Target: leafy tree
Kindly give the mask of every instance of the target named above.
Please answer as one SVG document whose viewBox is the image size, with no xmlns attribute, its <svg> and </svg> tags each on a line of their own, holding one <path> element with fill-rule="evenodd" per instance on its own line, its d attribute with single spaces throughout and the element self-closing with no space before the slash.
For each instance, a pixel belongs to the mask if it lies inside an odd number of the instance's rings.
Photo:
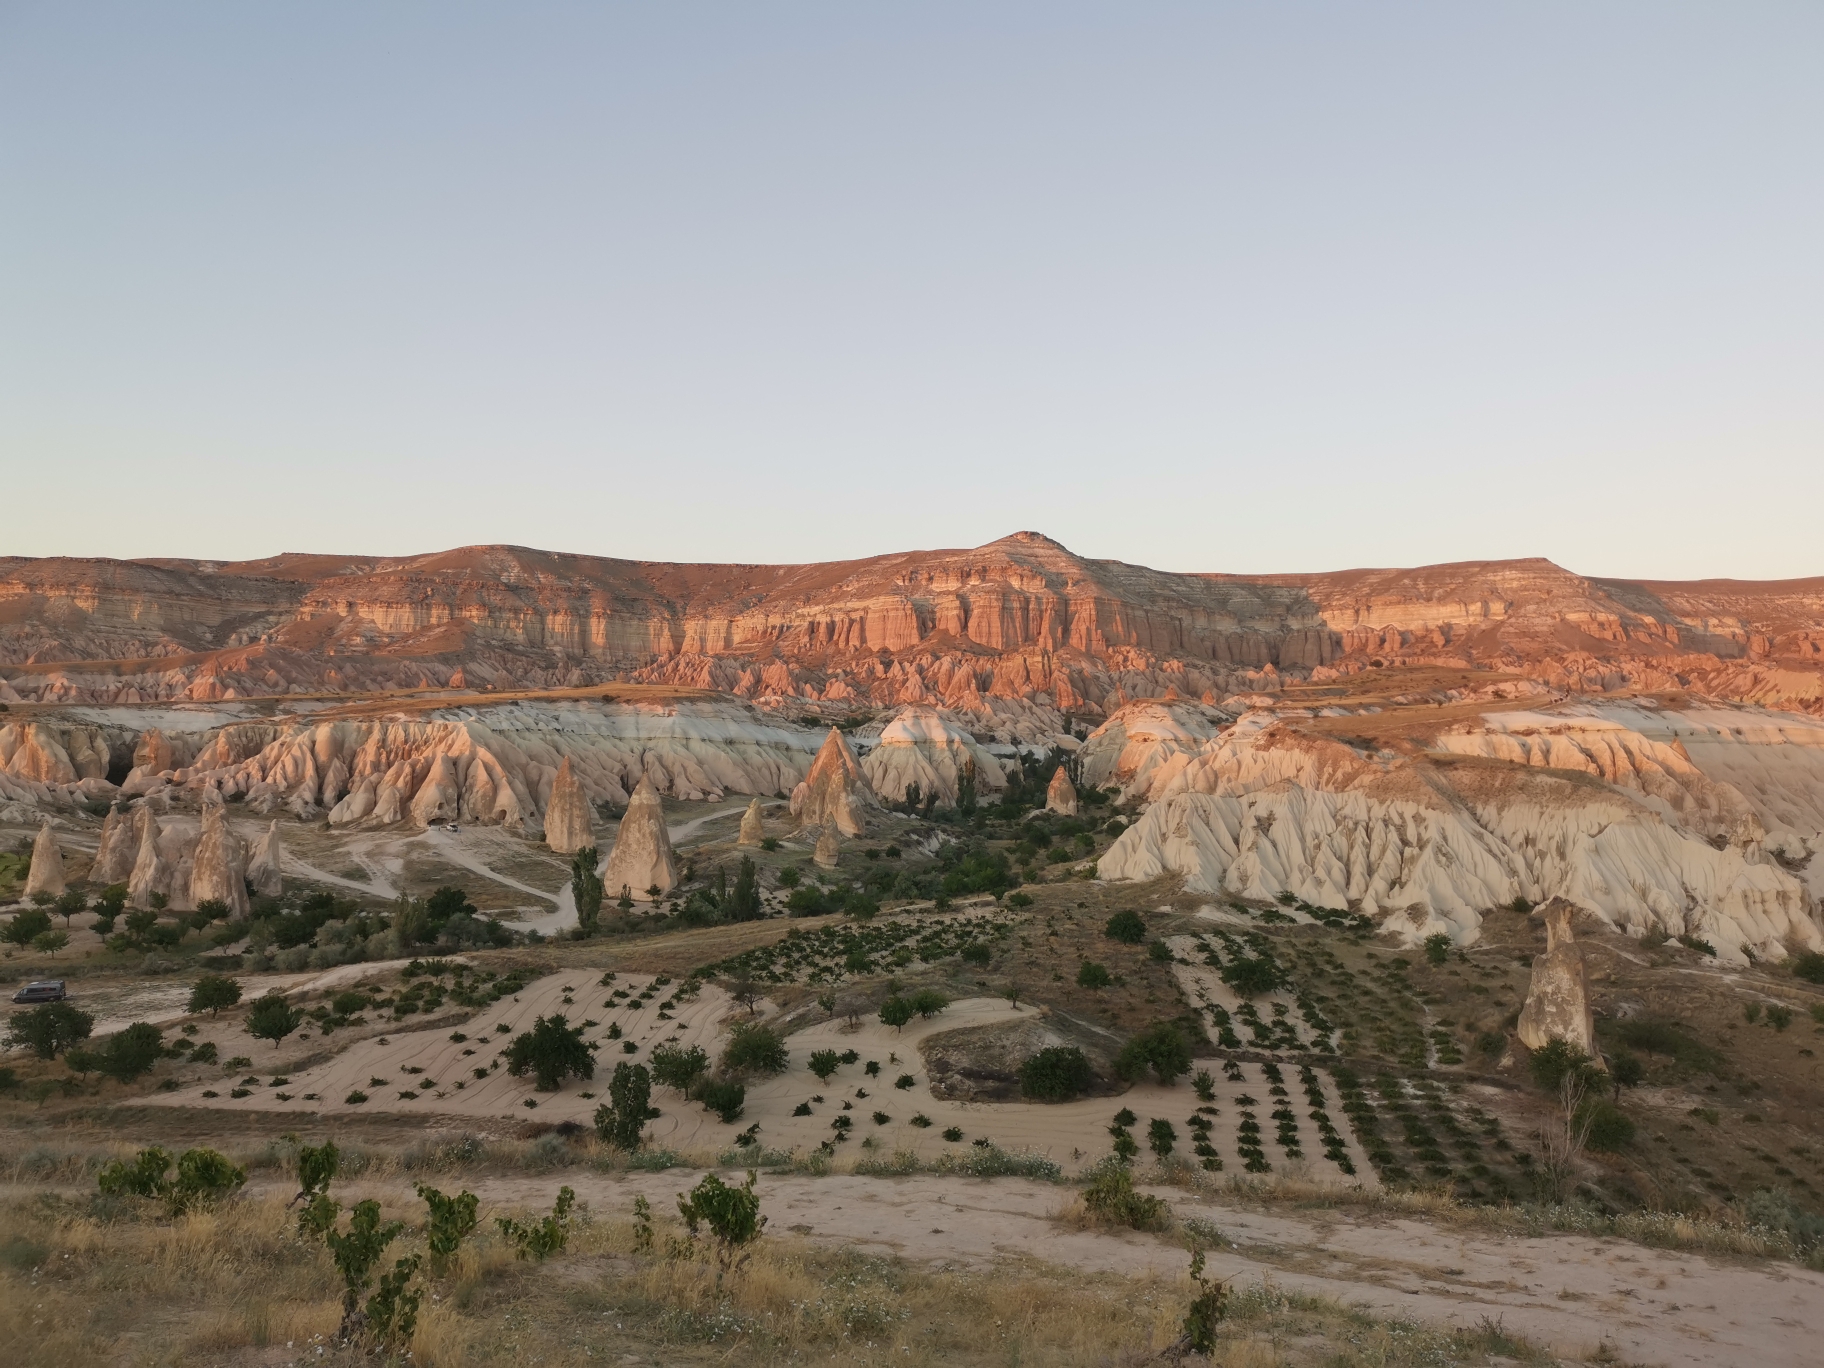
<svg viewBox="0 0 1824 1368">
<path fill-rule="evenodd" d="M 1170 1023 L 1162 1023 L 1147 1029 L 1131 1039 L 1118 1055 L 1115 1064 L 1116 1075 L 1129 1082 L 1138 1081 L 1150 1068 L 1161 1084 L 1169 1086 L 1179 1077 L 1189 1072 L 1192 1064 L 1190 1047 L 1177 1027 Z"/>
<path fill-rule="evenodd" d="M 1612 1102 L 1598 1097 L 1585 1104 L 1584 1113 L 1579 1119 L 1585 1128 L 1587 1148 L 1600 1152 L 1615 1152 L 1624 1148 L 1633 1140 L 1636 1130 L 1634 1122 Z"/>
<path fill-rule="evenodd" d="M 1609 1061 L 1611 1078 L 1613 1081 L 1615 1097 L 1618 1101 L 1620 1087 L 1638 1087 L 1645 1077 L 1644 1065 L 1638 1057 L 1626 1052 L 1618 1051 Z"/>
<path fill-rule="evenodd" d="M 660 1113 L 650 1106 L 651 1077 L 645 1066 L 623 1062 L 617 1065 L 609 1084 L 609 1102 L 597 1108 L 593 1120 L 598 1134 L 603 1141 L 623 1150 L 632 1151 L 639 1147 L 645 1123 Z"/>
<path fill-rule="evenodd" d="M 426 901 L 425 906 L 432 932 L 440 931 L 447 922 L 459 915 L 474 918 L 478 911 L 459 887 L 443 886 L 434 891 Z"/>
<path fill-rule="evenodd" d="M 218 1015 L 221 1008 L 235 1006 L 242 998 L 242 989 L 238 981 L 226 975 L 206 974 L 197 981 L 190 996 L 187 1010 L 193 1014 L 207 1010 L 213 1018 Z"/>
<path fill-rule="evenodd" d="M 741 1022 L 734 1026 L 722 1058 L 722 1068 L 730 1073 L 748 1072 L 775 1074 L 784 1072 L 789 1065 L 789 1053 L 782 1038 L 764 1024 Z"/>
<path fill-rule="evenodd" d="M 1824 954 L 1816 951 L 1805 951 L 1794 957 L 1792 964 L 1792 971 L 1796 977 L 1813 984 L 1824 984 Z"/>
<path fill-rule="evenodd" d="M 1099 1220 L 1139 1230 L 1162 1229 L 1169 1219 L 1167 1204 L 1161 1199 L 1134 1190 L 1132 1175 L 1125 1164 L 1100 1165 L 1095 1176 L 1085 1189 L 1083 1197 L 1086 1209 Z"/>
<path fill-rule="evenodd" d="M 303 1023 L 305 1017 L 302 1011 L 293 1007 L 275 990 L 258 999 L 248 1013 L 245 1022 L 245 1031 L 256 1038 L 269 1039 L 277 1046 Z"/>
<path fill-rule="evenodd" d="M 1148 1145 L 1158 1159 L 1163 1160 L 1171 1154 L 1175 1145 L 1176 1137 L 1175 1129 L 1168 1120 L 1156 1118 L 1150 1121 L 1148 1131 Z"/>
<path fill-rule="evenodd" d="M 110 919 L 119 916 L 124 909 L 129 895 L 128 885 L 124 883 L 115 883 L 105 887 L 97 897 L 94 909 L 99 916 Z"/>
<path fill-rule="evenodd" d="M 883 1024 L 894 1027 L 902 1032 L 904 1025 L 909 1023 L 917 1010 L 909 1000 L 897 995 L 888 998 L 879 1009 L 879 1018 Z"/>
<path fill-rule="evenodd" d="M 39 952 L 54 957 L 56 953 L 66 947 L 69 942 L 68 932 L 61 930 L 49 930 L 36 935 L 32 941 L 32 947 Z"/>
<path fill-rule="evenodd" d="M 137 1196 L 151 1198 L 162 1195 L 173 1159 L 162 1147 L 152 1146 L 140 1151 L 132 1161 L 116 1160 L 104 1165 L 98 1175 L 98 1188 L 103 1194 Z"/>
<path fill-rule="evenodd" d="M 478 1197 L 466 1190 L 453 1198 L 423 1183 L 416 1185 L 416 1193 L 427 1205 L 427 1243 L 432 1256 L 433 1267 L 440 1271 L 446 1269 L 463 1241 L 478 1225 Z"/>
<path fill-rule="evenodd" d="M 22 947 L 28 946 L 36 936 L 52 928 L 51 916 L 44 908 L 33 907 L 20 910 L 4 928 L 0 928 L 0 940 Z"/>
<path fill-rule="evenodd" d="M 1022 1092 L 1026 1097 L 1045 1102 L 1061 1102 L 1070 1100 L 1088 1090 L 1093 1082 L 1093 1072 L 1086 1056 L 1076 1047 L 1057 1046 L 1044 1049 L 1027 1059 L 1020 1069 Z"/>
<path fill-rule="evenodd" d="M 1562 1039 L 1552 1039 L 1539 1049 L 1532 1052 L 1528 1062 L 1530 1071 L 1536 1083 L 1547 1091 L 1558 1091 L 1568 1075 L 1587 1074 L 1594 1067 L 1588 1055 L 1578 1047 Z"/>
<path fill-rule="evenodd" d="M 592 846 L 580 850 L 573 856 L 571 870 L 571 884 L 578 916 L 578 923 L 585 935 L 594 935 L 599 927 L 600 911 L 605 892 L 603 881 L 597 871 L 599 860 L 599 848 Z"/>
<path fill-rule="evenodd" d="M 132 1082 L 153 1068 L 163 1053 L 162 1032 L 148 1023 L 138 1022 L 108 1038 L 99 1050 L 93 1052 L 93 1063 L 97 1071 L 122 1083 Z"/>
<path fill-rule="evenodd" d="M 725 1123 L 731 1123 L 740 1117 L 744 1109 L 745 1097 L 745 1086 L 738 1081 L 706 1079 L 697 1086 L 693 1095 L 709 1111 L 715 1114 Z"/>
<path fill-rule="evenodd" d="M 918 989 L 909 1000 L 911 1007 L 922 1017 L 927 1019 L 945 1010 L 950 1004 L 949 998 L 940 991 L 930 988 Z"/>
<path fill-rule="evenodd" d="M 709 1056 L 701 1046 L 682 1047 L 660 1046 L 653 1050 L 650 1057 L 651 1072 L 655 1082 L 686 1094 L 709 1067 Z"/>
<path fill-rule="evenodd" d="M 1440 932 L 1426 937 L 1422 945 L 1427 961 L 1434 966 L 1440 966 L 1446 963 L 1452 943 L 1449 934 Z"/>
<path fill-rule="evenodd" d="M 507 1051 L 506 1064 L 508 1073 L 518 1078 L 530 1072 L 535 1076 L 537 1091 L 556 1091 L 567 1074 L 586 1080 L 593 1078 L 595 1065 L 593 1050 L 584 1040 L 582 1027 L 570 1027 L 565 1016 L 558 1014 L 550 1017 L 538 1017 L 532 1030 L 516 1037 Z"/>
<path fill-rule="evenodd" d="M 496 1223 L 505 1238 L 514 1246 L 517 1257 L 522 1260 L 533 1259 L 541 1260 L 565 1249 L 571 1222 L 570 1212 L 575 1200 L 575 1192 L 568 1185 L 561 1187 L 551 1215 L 529 1225 L 507 1218 L 496 1218 Z"/>
<path fill-rule="evenodd" d="M 173 1162 L 171 1154 L 155 1145 L 139 1152 L 132 1161 L 112 1161 L 98 1174 L 98 1187 L 103 1194 L 136 1196 L 165 1200 L 174 1213 L 213 1203 L 245 1184 L 245 1172 L 213 1149 L 191 1148 L 178 1157 L 176 1179 L 167 1176 Z"/>
<path fill-rule="evenodd" d="M 193 915 L 197 929 L 217 921 L 229 919 L 232 911 L 224 900 L 217 898 L 208 898 L 199 901 Z"/>
<path fill-rule="evenodd" d="M 1131 910 L 1122 910 L 1111 916 L 1105 924 L 1104 933 L 1106 938 L 1127 944 L 1139 945 L 1146 939 L 1146 926 L 1139 914 Z"/>
<path fill-rule="evenodd" d="M 1160 963 L 1169 963 L 1174 956 L 1169 944 L 1163 940 L 1155 939 L 1148 944 L 1147 948 L 1148 956 L 1152 961 Z"/>
<path fill-rule="evenodd" d="M 1264 954 L 1257 957 L 1236 956 L 1223 965 L 1219 972 L 1220 979 L 1244 999 L 1248 1000 L 1265 993 L 1272 992 L 1283 986 L 1285 979 L 1284 970 L 1272 959 Z"/>
<path fill-rule="evenodd" d="M 821 1082 L 827 1082 L 840 1066 L 840 1056 L 837 1051 L 825 1049 L 811 1053 L 808 1063 L 809 1067 Z"/>
<path fill-rule="evenodd" d="M 1227 1288 L 1225 1283 L 1211 1284 L 1204 1276 L 1205 1258 L 1203 1250 L 1199 1249 L 1193 1252 L 1189 1276 L 1200 1292 L 1193 1300 L 1183 1323 L 1181 1342 L 1190 1352 L 1210 1356 L 1216 1347 L 1217 1325 L 1226 1315 Z"/>
<path fill-rule="evenodd" d="M 388 1245 L 405 1230 L 403 1221 L 381 1222 L 379 1203 L 371 1198 L 355 1204 L 350 1213 L 350 1227 L 345 1233 L 330 1227 L 322 1231 L 338 1272 L 344 1280 L 343 1320 L 340 1334 L 343 1339 L 353 1339 L 365 1330 L 365 1322 L 359 1315 L 361 1296 L 372 1279 L 374 1269 L 384 1254 Z"/>
<path fill-rule="evenodd" d="M 298 1175 L 300 1189 L 290 1204 L 302 1204 L 298 1225 L 298 1235 L 312 1234 L 321 1237 L 333 1226 L 340 1208 L 338 1203 L 328 1197 L 328 1188 L 339 1168 L 339 1150 L 332 1140 L 319 1147 L 301 1146 L 298 1158 Z"/>
<path fill-rule="evenodd" d="M 91 1035 L 94 1017 L 66 1001 L 43 1004 L 23 1013 L 16 1014 L 9 1019 L 6 1040 L 8 1048 L 26 1048 L 39 1058 L 49 1060 Z"/>
<path fill-rule="evenodd" d="M 679 1211 L 694 1239 L 700 1225 L 706 1224 L 713 1236 L 725 1246 L 740 1246 L 757 1239 L 767 1220 L 759 1215 L 760 1200 L 755 1190 L 757 1174 L 750 1169 L 743 1187 L 726 1186 L 714 1173 L 705 1176 L 692 1191 L 687 1200 L 681 1193 L 678 1199 Z"/>
<path fill-rule="evenodd" d="M 759 919 L 763 912 L 757 868 L 751 858 L 744 855 L 741 860 L 736 880 L 726 904 L 728 919 L 737 922 Z"/>
<path fill-rule="evenodd" d="M 74 915 L 87 910 L 87 897 L 80 889 L 69 889 L 57 898 L 53 908 L 56 914 L 64 916 L 66 923 L 66 930 L 70 928 Z"/>
<path fill-rule="evenodd" d="M 1107 987 L 1112 981 L 1112 977 L 1106 967 L 1093 961 L 1085 960 L 1080 964 L 1076 980 L 1078 986 L 1093 990 L 1097 990 Z"/>
<path fill-rule="evenodd" d="M 987 944 L 977 941 L 973 941 L 961 947 L 960 956 L 965 963 L 978 967 L 986 968 L 993 957 L 991 949 Z"/>
</svg>

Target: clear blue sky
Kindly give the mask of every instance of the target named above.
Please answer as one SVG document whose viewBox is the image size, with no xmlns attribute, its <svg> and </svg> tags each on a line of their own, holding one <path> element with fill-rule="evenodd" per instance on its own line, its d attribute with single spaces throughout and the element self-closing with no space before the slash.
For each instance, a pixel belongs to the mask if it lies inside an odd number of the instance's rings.
<svg viewBox="0 0 1824 1368">
<path fill-rule="evenodd" d="M 652 559 L 796 561 L 975 543 L 1027 527 L 1084 552 L 1184 570 L 1296 570 L 1542 554 L 1587 573 L 1672 577 L 1824 575 L 1824 6 L 1817 3 L 1232 4 L 80 4 L 0 2 L 0 552 L 245 558 L 291 549 L 396 554 L 485 541 Z"/>
</svg>

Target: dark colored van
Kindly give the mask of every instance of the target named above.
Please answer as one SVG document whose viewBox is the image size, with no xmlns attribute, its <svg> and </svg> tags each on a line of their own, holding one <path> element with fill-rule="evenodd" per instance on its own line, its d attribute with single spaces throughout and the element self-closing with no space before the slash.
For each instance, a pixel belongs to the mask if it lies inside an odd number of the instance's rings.
<svg viewBox="0 0 1824 1368">
<path fill-rule="evenodd" d="M 13 995 L 12 1002 L 25 1004 L 54 1002 L 64 1000 L 67 996 L 65 982 L 57 980 L 31 981 Z"/>
</svg>

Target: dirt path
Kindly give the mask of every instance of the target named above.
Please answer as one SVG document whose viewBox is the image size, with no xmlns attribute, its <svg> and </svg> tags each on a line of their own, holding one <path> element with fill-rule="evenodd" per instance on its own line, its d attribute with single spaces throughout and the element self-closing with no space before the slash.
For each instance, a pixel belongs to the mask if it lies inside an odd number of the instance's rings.
<svg viewBox="0 0 1824 1368">
<path fill-rule="evenodd" d="M 1563 1355 L 1582 1358 L 1606 1342 L 1621 1362 L 1714 1368 L 1721 1363 L 1794 1368 L 1817 1364 L 1824 1327 L 1824 1275 L 1785 1265 L 1736 1265 L 1604 1239 L 1559 1235 L 1528 1238 L 1442 1229 L 1417 1220 L 1366 1219 L 1343 1213 L 1267 1213 L 1161 1189 L 1180 1217 L 1196 1217 L 1217 1225 L 1236 1246 L 1209 1254 L 1210 1273 L 1243 1286 L 1269 1280 L 1276 1286 L 1368 1306 L 1377 1314 L 1473 1328 L 1486 1317 Z M 1094 1274 L 1180 1273 L 1187 1263 L 1181 1236 L 1079 1231 L 1052 1217 L 1073 1195 L 1070 1189 L 1013 1179 L 978 1180 L 925 1176 L 891 1179 L 779 1176 L 759 1183 L 771 1231 L 953 1267 L 985 1267 L 1002 1258 L 1032 1258 Z M 637 1194 L 667 1213 L 698 1174 L 674 1172 L 483 1179 L 472 1185 L 486 1203 L 547 1207 L 559 1183 L 569 1183 L 600 1215 L 626 1217 Z"/>
</svg>

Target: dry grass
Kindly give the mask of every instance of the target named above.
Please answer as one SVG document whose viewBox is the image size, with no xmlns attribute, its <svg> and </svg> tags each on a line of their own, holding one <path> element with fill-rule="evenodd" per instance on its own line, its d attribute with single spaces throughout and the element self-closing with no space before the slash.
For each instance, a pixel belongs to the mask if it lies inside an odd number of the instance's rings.
<svg viewBox="0 0 1824 1368">
<path fill-rule="evenodd" d="M 1186 1277 L 1087 1277 L 1026 1260 L 965 1272 L 822 1248 L 792 1236 L 768 1237 L 733 1261 L 684 1240 L 682 1225 L 660 1213 L 653 1252 L 639 1251 L 631 1219 L 584 1215 L 564 1252 L 543 1265 L 515 1261 L 483 1212 L 482 1231 L 464 1246 L 447 1275 L 429 1285 L 410 1360 L 428 1368 L 471 1368 L 494 1363 L 591 1364 L 631 1355 L 664 1362 L 1113 1365 L 1145 1362 L 1175 1339 L 1193 1288 Z M 13 1364 L 41 1368 L 108 1363 L 211 1365 L 311 1360 L 353 1364 L 360 1356 L 330 1342 L 339 1317 L 339 1285 L 323 1247 L 294 1235 L 291 1212 L 275 1197 L 247 1199 L 170 1221 L 138 1203 L 40 1196 L 0 1201 L 0 1326 Z M 1236 1293 L 1216 1363 L 1230 1366 L 1476 1363 L 1497 1352 L 1530 1360 L 1538 1356 L 1518 1341 L 1482 1344 L 1472 1335 L 1380 1320 L 1326 1299 L 1295 1296 L 1266 1285 Z M 388 1202 L 386 1214 L 415 1224 L 420 1212 Z M 408 1233 L 387 1256 L 418 1251 L 420 1238 Z"/>
</svg>

